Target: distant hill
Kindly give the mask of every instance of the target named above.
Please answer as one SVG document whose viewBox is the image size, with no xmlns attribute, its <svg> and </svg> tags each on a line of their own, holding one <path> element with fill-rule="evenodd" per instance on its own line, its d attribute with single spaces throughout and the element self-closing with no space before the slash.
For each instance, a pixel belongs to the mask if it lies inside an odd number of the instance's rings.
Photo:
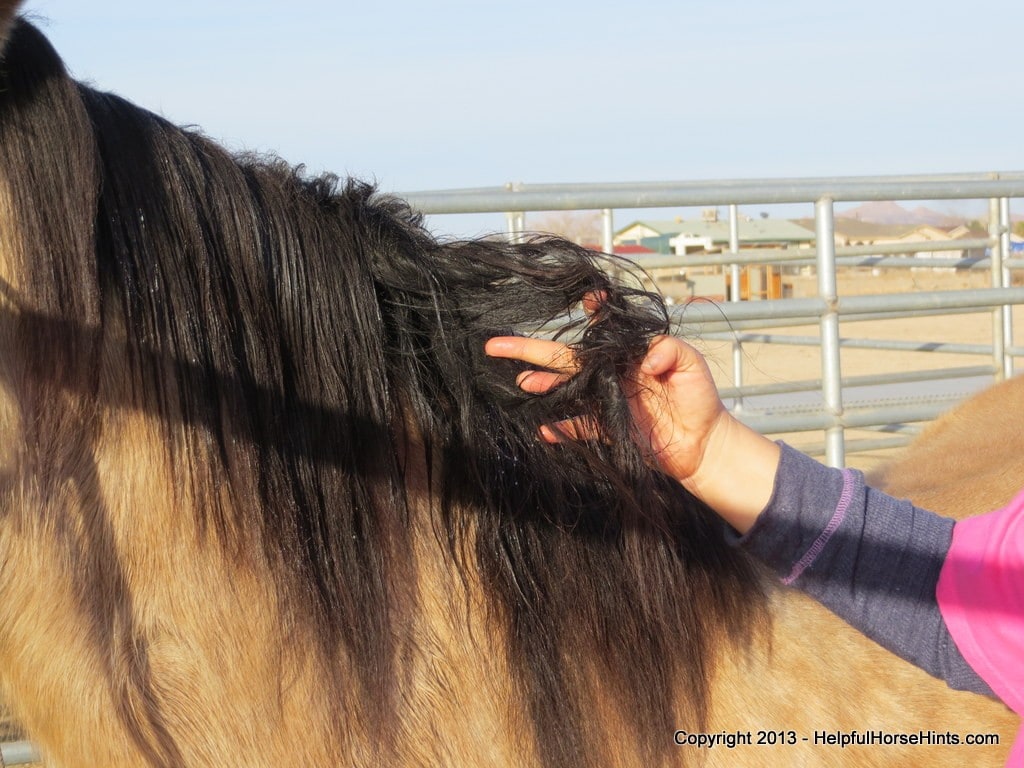
<svg viewBox="0 0 1024 768">
<path fill-rule="evenodd" d="M 909 210 L 895 202 L 887 201 L 873 201 L 864 203 L 848 210 L 835 212 L 837 218 L 851 219 L 870 223 L 883 224 L 910 224 L 914 225 L 927 224 L 939 227 L 952 227 L 965 222 L 963 218 L 941 213 L 922 206 Z"/>
</svg>

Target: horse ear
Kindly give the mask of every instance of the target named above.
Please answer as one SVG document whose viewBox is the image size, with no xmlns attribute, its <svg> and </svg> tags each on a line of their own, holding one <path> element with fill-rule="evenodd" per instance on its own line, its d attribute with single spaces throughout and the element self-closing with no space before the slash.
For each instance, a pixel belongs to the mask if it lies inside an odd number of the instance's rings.
<svg viewBox="0 0 1024 768">
<path fill-rule="evenodd" d="M 6 44 L 8 34 L 12 26 L 17 8 L 21 5 L 22 0 L 0 0 L 0 53 L 1 55 Z"/>
</svg>

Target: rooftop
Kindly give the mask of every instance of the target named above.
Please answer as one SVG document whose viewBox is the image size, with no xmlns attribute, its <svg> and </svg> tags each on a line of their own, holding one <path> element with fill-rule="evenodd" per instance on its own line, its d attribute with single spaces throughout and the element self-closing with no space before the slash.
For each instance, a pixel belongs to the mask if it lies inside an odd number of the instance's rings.
<svg viewBox="0 0 1024 768">
<path fill-rule="evenodd" d="M 778 242 L 799 243 L 811 243 L 815 237 L 814 231 L 792 221 L 781 219 L 753 219 L 738 221 L 739 240 L 746 243 L 774 243 Z M 730 226 L 728 221 L 654 221 L 644 220 L 634 222 L 618 231 L 616 238 L 635 226 L 641 225 L 664 236 L 668 235 L 673 236 L 684 235 L 701 238 L 709 238 L 716 243 L 728 243 L 730 236 Z"/>
</svg>

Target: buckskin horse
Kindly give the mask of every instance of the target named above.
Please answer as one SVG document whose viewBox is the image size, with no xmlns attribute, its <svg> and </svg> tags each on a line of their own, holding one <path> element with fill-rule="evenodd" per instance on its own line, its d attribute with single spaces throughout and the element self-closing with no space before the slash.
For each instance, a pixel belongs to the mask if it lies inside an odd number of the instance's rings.
<svg viewBox="0 0 1024 768">
<path fill-rule="evenodd" d="M 770 582 L 754 563 L 725 544 L 715 517 L 647 467 L 631 443 L 622 383 L 652 335 L 668 329 L 661 301 L 626 279 L 610 279 L 600 257 L 560 240 L 437 242 L 407 206 L 358 182 L 306 177 L 277 159 L 230 155 L 203 136 L 70 79 L 44 36 L 0 0 L 0 549 L 0 677 L 2 693 L 47 761 L 56 766 L 301 765 L 417 766 L 458 765 L 615 766 L 682 765 L 999 765 L 1017 724 L 1005 706 L 951 689 L 882 650 L 811 602 Z M 598 290 L 607 297 L 597 316 L 574 331 L 583 369 L 570 384 L 540 399 L 516 391 L 512 364 L 485 359 L 482 342 L 499 331 L 533 332 L 551 321 L 572 328 L 582 298 Z M 853 730 L 897 734 L 997 734 L 999 746 L 884 744 L 842 747 L 822 741 Z M 609 439 L 584 446 L 548 446 L 535 439 L 537 424 L 572 414 L 592 417 Z M 914 470 L 897 466 L 884 481 L 895 490 Z"/>
</svg>

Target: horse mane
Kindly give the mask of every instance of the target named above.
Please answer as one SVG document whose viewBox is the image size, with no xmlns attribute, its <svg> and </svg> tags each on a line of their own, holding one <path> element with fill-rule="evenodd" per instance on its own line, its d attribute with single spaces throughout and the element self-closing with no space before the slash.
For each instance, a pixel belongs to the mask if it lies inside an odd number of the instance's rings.
<svg viewBox="0 0 1024 768">
<path fill-rule="evenodd" d="M 22 0 L 0 0 L 0 52 L 3 51 L 11 26 L 15 16 L 15 12 Z"/>
<path fill-rule="evenodd" d="M 142 413 L 160 425 L 177 508 L 238 567 L 270 574 L 285 616 L 281 635 L 315 641 L 323 682 L 337 701 L 358 701 L 367 729 L 387 745 L 401 719 L 404 658 L 415 651 L 416 561 L 412 509 L 429 502 L 435 530 L 467 584 L 478 578 L 543 759 L 549 766 L 596 761 L 586 702 L 599 682 L 615 691 L 614 709 L 642 750 L 654 758 L 666 754 L 680 708 L 699 722 L 705 713 L 717 644 L 744 637 L 766 613 L 760 573 L 725 543 L 716 517 L 647 464 L 631 439 L 623 382 L 653 335 L 669 330 L 665 307 L 633 279 L 608 275 L 625 267 L 561 239 L 437 241 L 405 203 L 357 181 L 310 177 L 275 158 L 230 154 L 197 132 L 183 129 L 118 97 L 73 82 L 44 36 L 22 19 L 11 29 L 0 74 L 0 212 L 17 225 L 0 230 L 0 251 L 14 255 L 0 291 L 0 332 L 13 339 L 27 367 L 7 376 L 25 435 L 22 460 L 44 497 L 56 500 L 43 511 L 79 580 L 80 600 L 112 679 L 122 680 L 120 716 L 154 764 L 172 764 L 179 756 L 155 699 L 117 532 L 89 456 L 112 414 Z M 525 395 L 514 384 L 515 363 L 487 359 L 483 342 L 499 332 L 535 333 L 553 324 L 572 334 L 583 368 L 571 383 L 544 397 Z M 584 445 L 548 445 L 536 439 L 538 425 L 571 415 L 594 418 L 607 439 Z M 599 291 L 606 299 L 590 322 L 577 318 L 582 299 Z"/>
</svg>

